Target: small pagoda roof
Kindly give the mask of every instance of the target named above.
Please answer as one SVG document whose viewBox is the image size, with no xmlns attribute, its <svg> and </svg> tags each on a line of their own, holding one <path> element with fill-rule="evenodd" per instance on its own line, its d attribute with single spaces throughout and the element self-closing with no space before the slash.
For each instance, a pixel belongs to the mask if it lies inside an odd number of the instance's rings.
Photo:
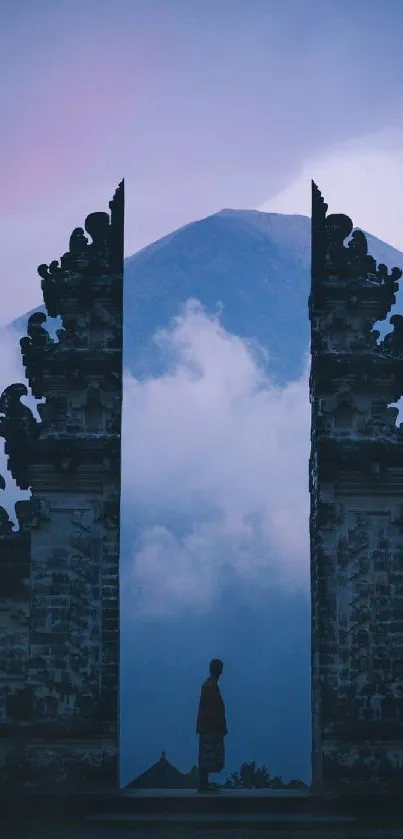
<svg viewBox="0 0 403 839">
<path fill-rule="evenodd" d="M 166 754 L 163 750 L 159 761 L 157 762 L 127 785 L 126 789 L 140 788 L 141 789 L 182 789 L 190 787 L 188 777 L 173 766 L 166 758 Z"/>
</svg>

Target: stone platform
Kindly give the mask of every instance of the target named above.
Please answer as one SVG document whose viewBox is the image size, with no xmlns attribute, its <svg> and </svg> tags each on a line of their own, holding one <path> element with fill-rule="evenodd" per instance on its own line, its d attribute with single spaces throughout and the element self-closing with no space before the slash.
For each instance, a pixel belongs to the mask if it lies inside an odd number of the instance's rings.
<svg viewBox="0 0 403 839">
<path fill-rule="evenodd" d="M 124 839 L 187 839 L 224 839 L 248 839 L 263 836 L 306 839 L 314 836 L 323 839 L 385 839 L 403 837 L 403 799 L 382 796 L 338 798 L 317 796 L 308 791 L 270 790 L 227 790 L 201 795 L 192 790 L 123 790 L 117 793 L 106 789 L 93 794 L 75 792 L 62 796 L 55 793 L 46 795 L 11 795 L 0 797 L 1 818 L 7 839 L 89 839 L 120 837 Z"/>
</svg>

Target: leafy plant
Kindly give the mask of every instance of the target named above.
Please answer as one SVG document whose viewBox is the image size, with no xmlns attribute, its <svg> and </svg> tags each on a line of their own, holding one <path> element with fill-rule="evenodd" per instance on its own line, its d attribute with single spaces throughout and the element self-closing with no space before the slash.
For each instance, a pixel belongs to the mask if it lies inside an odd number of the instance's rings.
<svg viewBox="0 0 403 839">
<path fill-rule="evenodd" d="M 251 763 L 244 762 L 238 771 L 231 773 L 225 782 L 221 787 L 229 789 L 262 789 L 266 788 L 277 789 L 301 789 L 308 787 L 302 780 L 291 780 L 288 784 L 284 783 L 280 776 L 271 776 L 269 770 L 264 765 L 260 767 L 256 766 L 256 761 L 249 762 Z"/>
<path fill-rule="evenodd" d="M 267 788 L 273 786 L 273 780 L 282 785 L 281 779 L 277 778 L 272 778 L 266 766 L 257 767 L 255 761 L 249 763 L 245 762 L 240 767 L 239 771 L 231 773 L 224 785 L 225 788 L 234 788 L 257 789 Z"/>
</svg>

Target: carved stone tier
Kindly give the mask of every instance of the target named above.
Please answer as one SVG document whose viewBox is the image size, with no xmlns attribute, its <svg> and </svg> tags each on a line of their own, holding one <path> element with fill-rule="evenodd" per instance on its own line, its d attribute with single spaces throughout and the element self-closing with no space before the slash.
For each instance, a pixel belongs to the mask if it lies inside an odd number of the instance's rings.
<svg viewBox="0 0 403 839">
<path fill-rule="evenodd" d="M 312 207 L 312 287 L 309 305 L 312 359 L 310 385 L 312 416 L 310 472 L 311 513 L 310 518 L 311 556 L 313 756 L 313 786 L 318 791 L 351 793 L 362 791 L 391 792 L 400 788 L 403 780 L 403 512 L 402 501 L 403 469 L 403 430 L 396 425 L 398 410 L 389 403 L 397 401 L 403 392 L 402 342 L 402 318 L 392 317 L 390 333 L 381 344 L 374 324 L 386 317 L 396 298 L 401 270 L 394 267 L 390 273 L 369 256 L 365 234 L 354 229 L 348 216 L 326 216 L 327 206 L 313 184 Z"/>
</svg>

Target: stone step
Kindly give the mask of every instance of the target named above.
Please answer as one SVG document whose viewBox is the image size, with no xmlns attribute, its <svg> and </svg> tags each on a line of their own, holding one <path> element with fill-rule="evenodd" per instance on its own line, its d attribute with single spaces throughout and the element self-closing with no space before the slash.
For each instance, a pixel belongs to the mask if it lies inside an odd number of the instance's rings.
<svg viewBox="0 0 403 839">
<path fill-rule="evenodd" d="M 272 829 L 283 826 L 289 826 L 295 830 L 299 829 L 310 830 L 333 826 L 338 828 L 342 826 L 351 826 L 357 824 L 357 818 L 345 816 L 330 816 L 315 813 L 297 814 L 244 813 L 238 814 L 229 812 L 219 813 L 192 812 L 194 813 L 142 814 L 118 813 L 109 813 L 95 814 L 86 818 L 86 824 L 96 823 L 100 825 L 118 825 L 125 824 L 135 827 L 146 826 L 153 827 L 169 825 L 187 825 L 191 826 L 228 828 L 232 827 L 245 829 L 257 827 L 263 827 Z"/>
<path fill-rule="evenodd" d="M 276 835 L 297 835 L 301 839 L 314 834 L 324 839 L 359 837 L 383 839 L 390 836 L 403 838 L 403 798 L 381 796 L 340 798 L 320 797 L 306 792 L 301 793 L 269 790 L 228 790 L 202 795 L 193 790 L 146 790 L 113 792 L 106 789 L 100 794 L 42 795 L 22 796 L 17 794 L 0 797 L 1 822 L 9 824 L 9 834 L 16 839 L 14 829 L 16 822 L 22 820 L 27 824 L 41 823 L 41 829 L 35 839 L 48 839 L 47 830 L 54 831 L 50 839 L 57 839 L 64 825 L 66 839 L 79 839 L 82 830 L 83 838 L 113 837 L 116 830 L 121 839 L 135 839 L 151 832 L 160 839 L 175 838 L 175 832 L 201 839 L 200 831 L 211 839 L 218 839 L 219 831 L 224 836 L 226 830 L 239 839 L 248 836 L 250 831 L 269 833 L 272 838 Z M 24 839 L 31 835 L 25 826 Z M 70 832 L 66 826 L 72 824 Z"/>
<path fill-rule="evenodd" d="M 330 822 L 317 824 L 284 822 L 280 823 L 267 823 L 257 822 L 253 824 L 231 823 L 221 823 L 211 824 L 198 822 L 181 824 L 172 822 L 149 824 L 112 821 L 103 823 L 95 821 L 91 823 L 26 824 L 22 829 L 15 825 L 4 835 L 19 839 L 402 839 L 402 828 L 377 828 L 373 829 L 352 824 Z"/>
<path fill-rule="evenodd" d="M 201 794 L 194 790 L 147 790 L 125 791 L 111 796 L 105 795 L 100 798 L 92 809 L 92 814 L 115 814 L 138 816 L 142 814 L 147 817 L 154 814 L 165 818 L 169 815 L 178 815 L 181 819 L 187 814 L 201 813 L 205 815 L 231 814 L 231 818 L 245 818 L 249 815 L 292 816 L 300 817 L 305 816 L 322 815 L 328 817 L 356 817 L 367 822 L 399 820 L 403 821 L 403 798 L 379 796 L 327 797 L 313 794 L 308 790 L 295 791 L 281 790 L 221 790 L 215 793 Z"/>
<path fill-rule="evenodd" d="M 153 790 L 122 791 L 119 795 L 103 796 L 98 803 L 97 813 L 106 812 L 130 813 L 135 814 L 164 813 L 181 813 L 208 812 L 217 813 L 222 812 L 245 813 L 250 812 L 291 813 L 316 812 L 325 806 L 321 798 L 313 796 L 308 792 L 281 794 L 276 790 L 222 790 L 201 794 L 194 790 Z"/>
</svg>

